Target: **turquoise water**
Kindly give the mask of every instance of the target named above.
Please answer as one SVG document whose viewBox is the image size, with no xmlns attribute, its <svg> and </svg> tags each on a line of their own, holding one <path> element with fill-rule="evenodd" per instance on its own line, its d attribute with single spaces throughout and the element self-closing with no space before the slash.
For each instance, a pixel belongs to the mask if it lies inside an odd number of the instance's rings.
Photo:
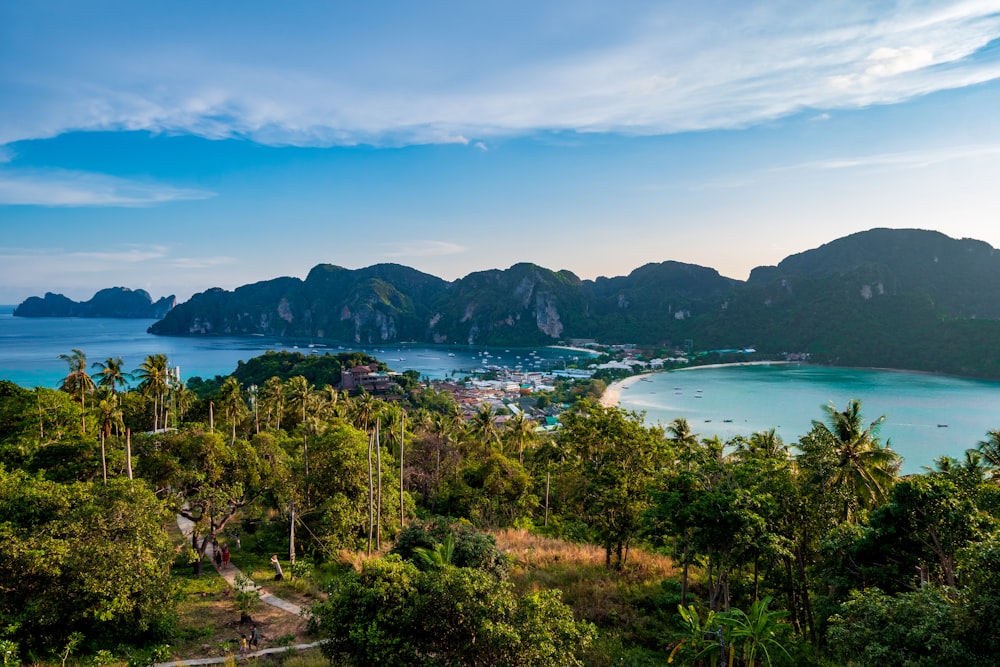
<svg viewBox="0 0 1000 667">
<path fill-rule="evenodd" d="M 879 433 L 904 459 L 903 472 L 910 473 L 932 465 L 934 459 L 945 454 L 958 458 L 984 438 L 987 431 L 1000 428 L 1000 383 L 924 374 L 862 369 L 844 369 L 799 365 L 772 365 L 692 369 L 652 374 L 621 391 L 621 407 L 646 413 L 646 422 L 666 424 L 679 416 L 688 419 L 693 431 L 703 436 L 719 435 L 723 439 L 775 428 L 786 443 L 793 443 L 810 429 L 812 420 L 824 420 L 822 406 L 832 401 L 841 411 L 852 398 L 861 399 L 865 422 L 886 416 Z"/>
<path fill-rule="evenodd" d="M 367 347 L 332 342 L 258 337 L 167 337 L 148 334 L 146 330 L 155 320 L 60 318 L 24 318 L 12 316 L 12 306 L 0 306 L 0 377 L 26 387 L 43 386 L 56 388 L 67 372 L 67 365 L 58 355 L 69 354 L 72 348 L 82 349 L 90 363 L 119 356 L 123 358 L 125 369 L 135 369 L 150 354 L 165 353 L 171 366 L 179 366 L 184 379 L 196 376 L 207 378 L 232 373 L 240 360 L 245 361 L 268 351 L 296 351 L 309 354 L 357 350 L 371 354 L 395 371 L 414 370 L 433 379 L 443 379 L 450 374 L 482 368 L 484 363 L 512 367 L 519 365 L 525 370 L 559 368 L 580 353 L 554 348 L 520 349 L 490 349 L 464 346 L 446 347 L 403 345 L 397 344 L 387 347 Z"/>
</svg>

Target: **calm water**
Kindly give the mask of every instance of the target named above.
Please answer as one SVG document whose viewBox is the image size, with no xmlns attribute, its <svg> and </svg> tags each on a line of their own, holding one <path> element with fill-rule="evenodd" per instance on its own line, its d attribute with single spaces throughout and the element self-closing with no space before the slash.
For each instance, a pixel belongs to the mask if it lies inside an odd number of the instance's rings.
<svg viewBox="0 0 1000 667">
<path fill-rule="evenodd" d="M 170 337 L 149 335 L 146 330 L 155 320 L 56 318 L 24 318 L 12 316 L 13 306 L 0 306 L 0 378 L 28 387 L 41 386 L 56 388 L 67 372 L 67 364 L 57 355 L 68 354 L 74 348 L 82 349 L 90 363 L 120 356 L 124 359 L 124 369 L 133 370 L 150 354 L 161 353 L 166 355 L 171 366 L 179 366 L 184 379 L 196 376 L 206 378 L 232 373 L 238 363 L 272 350 L 285 350 L 317 354 L 350 350 L 360 350 L 373 355 L 396 371 L 414 370 L 433 379 L 442 379 L 450 374 L 481 368 L 484 362 L 512 367 L 520 365 L 526 370 L 557 368 L 580 353 L 557 348 L 515 349 L 510 350 L 478 347 L 432 347 L 395 344 L 389 347 L 366 347 L 306 340 L 286 340 L 261 337 Z"/>
<path fill-rule="evenodd" d="M 787 443 L 792 443 L 811 428 L 811 421 L 825 419 L 821 406 L 832 401 L 841 411 L 853 397 L 862 400 L 862 413 L 866 423 L 883 415 L 887 416 L 879 434 L 905 459 L 903 472 L 918 472 L 942 454 L 958 458 L 984 438 L 987 431 L 1000 428 L 1000 383 L 914 373 L 790 365 L 773 365 L 694 369 L 654 374 L 634 383 L 621 392 L 621 406 L 646 413 L 647 422 L 666 424 L 679 416 L 688 419 L 693 431 L 703 436 L 719 435 L 723 439 L 774 428 Z"/>
</svg>

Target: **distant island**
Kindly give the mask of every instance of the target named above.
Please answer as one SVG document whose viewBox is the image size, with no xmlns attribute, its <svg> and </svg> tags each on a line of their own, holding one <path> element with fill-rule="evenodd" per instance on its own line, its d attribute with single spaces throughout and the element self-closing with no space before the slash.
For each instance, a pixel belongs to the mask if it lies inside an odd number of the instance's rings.
<svg viewBox="0 0 1000 667">
<path fill-rule="evenodd" d="M 16 307 L 12 315 L 19 317 L 61 317 L 106 318 L 163 319 L 177 303 L 174 295 L 164 297 L 154 302 L 149 293 L 141 289 L 134 290 L 123 287 L 113 287 L 98 291 L 90 300 L 82 302 L 73 301 L 61 294 L 47 293 L 42 297 L 30 297 Z"/>
<path fill-rule="evenodd" d="M 724 277 L 715 269 L 672 261 L 647 264 L 624 276 L 584 280 L 566 270 L 556 271 L 528 263 L 473 273 L 451 282 L 399 264 L 381 264 L 355 270 L 328 264 L 316 265 L 305 279 L 282 277 L 242 286 L 232 291 L 215 288 L 196 294 L 150 327 L 151 334 L 187 336 L 265 336 L 344 341 L 377 346 L 406 342 L 511 347 L 595 342 L 638 345 L 653 351 L 754 349 L 764 358 L 778 359 L 801 354 L 819 364 L 916 370 L 983 378 L 1000 378 L 1000 252 L 980 240 L 951 238 L 936 231 L 912 229 L 876 229 L 853 234 L 787 258 L 775 266 L 757 267 L 745 281 Z"/>
</svg>

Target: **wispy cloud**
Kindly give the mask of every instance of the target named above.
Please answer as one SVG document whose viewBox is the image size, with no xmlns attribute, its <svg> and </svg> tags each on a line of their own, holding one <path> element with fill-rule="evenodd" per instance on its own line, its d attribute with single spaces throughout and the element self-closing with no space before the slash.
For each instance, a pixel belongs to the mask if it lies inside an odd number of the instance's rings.
<svg viewBox="0 0 1000 667">
<path fill-rule="evenodd" d="M 191 258 L 193 257 L 177 258 L 172 260 L 170 264 L 179 269 L 191 270 L 208 269 L 220 266 L 229 265 L 236 263 L 236 258 L 225 256 L 211 256 L 213 257 Z"/>
<path fill-rule="evenodd" d="M 881 167 L 919 168 L 953 161 L 996 156 L 1000 155 L 1000 145 L 953 146 L 945 149 L 912 151 L 840 157 L 802 163 L 778 168 L 772 171 L 782 171 L 803 169 L 826 170 L 834 170 Z"/>
<path fill-rule="evenodd" d="M 54 207 L 148 207 L 176 201 L 205 199 L 213 197 L 214 193 L 202 190 L 175 187 L 159 183 L 140 182 L 102 174 L 54 169 L 38 170 L 5 168 L 0 168 L 0 205 L 30 205 Z"/>
<path fill-rule="evenodd" d="M 384 255 L 391 258 L 437 256 L 459 254 L 467 250 L 462 246 L 452 242 L 429 240 L 412 240 L 383 244 Z"/>
<path fill-rule="evenodd" d="M 90 7 L 51 13 L 39 2 L 36 16 L 0 11 L 0 18 L 25 29 L 3 33 L 0 55 L 10 73 L 0 76 L 0 102 L 6 110 L 0 144 L 75 130 L 130 129 L 187 133 L 213 138 L 239 136 L 274 145 L 392 144 L 461 142 L 541 130 L 651 134 L 748 125 L 806 109 L 839 109 L 889 103 L 1000 78 L 1000 54 L 986 47 L 1000 38 L 1000 0 L 960 0 L 955 2 L 859 3 L 852 1 L 734 3 L 724 9 L 670 3 L 622 9 L 570 2 L 512 6 L 488 16 L 475 13 L 487 9 L 439 4 L 440 13 L 420 7 L 388 19 L 366 8 L 312 7 L 306 17 L 294 8 L 252 17 L 216 7 L 197 6 L 197 21 L 178 21 L 169 15 L 139 31 L 120 30 L 142 3 L 104 17 Z M 82 22 L 86 30 L 60 31 L 60 22 Z M 480 30 L 456 30 L 462 20 L 482 26 Z"/>
</svg>

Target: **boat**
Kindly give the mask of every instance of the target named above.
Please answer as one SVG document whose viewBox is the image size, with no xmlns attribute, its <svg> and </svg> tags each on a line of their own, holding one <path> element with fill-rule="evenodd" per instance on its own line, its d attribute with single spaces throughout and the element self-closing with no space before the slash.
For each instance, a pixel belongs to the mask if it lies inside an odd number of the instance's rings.
<svg viewBox="0 0 1000 667">
<path fill-rule="evenodd" d="M 948 424 L 944 423 L 938 423 L 937 426 L 939 428 L 947 428 L 948 426 Z"/>
</svg>

